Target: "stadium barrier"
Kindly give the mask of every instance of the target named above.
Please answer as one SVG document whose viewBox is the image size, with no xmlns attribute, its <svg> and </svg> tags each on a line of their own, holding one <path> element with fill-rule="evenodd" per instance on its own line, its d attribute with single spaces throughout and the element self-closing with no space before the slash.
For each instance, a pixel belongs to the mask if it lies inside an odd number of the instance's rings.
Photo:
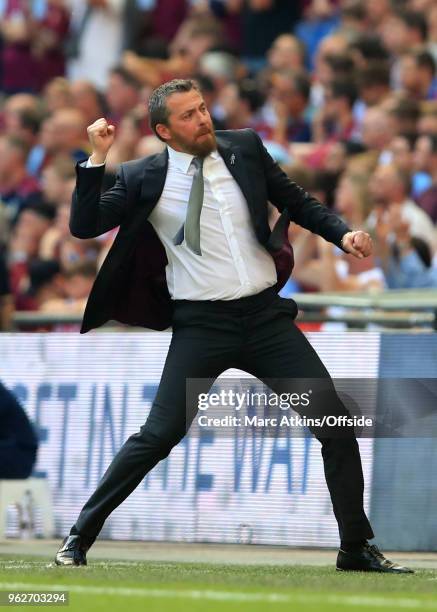
<svg viewBox="0 0 437 612">
<path fill-rule="evenodd" d="M 437 290 L 430 289 L 420 290 L 397 290 L 369 293 L 346 292 L 318 293 L 301 293 L 290 296 L 297 302 L 299 309 L 298 321 L 302 323 L 323 322 L 335 322 L 342 323 L 351 328 L 361 328 L 373 324 L 383 327 L 392 328 L 408 328 L 437 329 Z M 81 315 L 67 313 L 21 312 L 15 312 L 13 318 L 13 329 L 18 330 L 29 330 L 35 328 L 47 326 L 79 326 L 82 319 Z M 104 331 L 114 328 L 114 322 L 100 329 Z M 129 327 L 124 327 L 129 331 L 133 330 Z"/>
</svg>

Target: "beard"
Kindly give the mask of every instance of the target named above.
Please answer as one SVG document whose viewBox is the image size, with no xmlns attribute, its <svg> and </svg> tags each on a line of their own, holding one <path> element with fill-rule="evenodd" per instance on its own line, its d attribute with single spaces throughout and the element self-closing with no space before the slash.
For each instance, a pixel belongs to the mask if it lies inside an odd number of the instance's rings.
<svg viewBox="0 0 437 612">
<path fill-rule="evenodd" d="M 206 157 L 217 148 L 216 136 L 213 130 L 201 133 L 193 140 L 188 140 L 179 136 L 174 138 L 175 143 L 185 152 L 198 157 Z"/>
</svg>

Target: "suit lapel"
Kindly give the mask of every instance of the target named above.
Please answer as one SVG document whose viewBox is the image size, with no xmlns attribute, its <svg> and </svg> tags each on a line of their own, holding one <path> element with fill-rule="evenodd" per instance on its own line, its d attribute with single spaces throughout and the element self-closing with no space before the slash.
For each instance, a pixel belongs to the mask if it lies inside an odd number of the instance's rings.
<svg viewBox="0 0 437 612">
<path fill-rule="evenodd" d="M 238 184 L 247 202 L 251 214 L 253 218 L 255 217 L 254 200 L 254 196 L 251 182 L 244 164 L 242 153 L 240 147 L 231 143 L 219 136 L 217 138 L 217 148 L 226 166 L 231 174 Z"/>
<path fill-rule="evenodd" d="M 148 217 L 161 196 L 165 183 L 168 166 L 168 152 L 166 148 L 163 152 L 151 158 L 144 171 L 141 188 L 141 202 L 146 203 L 146 217 Z"/>
</svg>

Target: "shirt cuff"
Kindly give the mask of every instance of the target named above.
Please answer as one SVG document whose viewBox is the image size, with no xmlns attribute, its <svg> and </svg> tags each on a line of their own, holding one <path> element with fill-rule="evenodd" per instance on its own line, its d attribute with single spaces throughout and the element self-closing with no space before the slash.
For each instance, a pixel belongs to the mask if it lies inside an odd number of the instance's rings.
<svg viewBox="0 0 437 612">
<path fill-rule="evenodd" d="M 87 161 L 85 166 L 83 167 L 87 168 L 96 167 L 100 167 L 105 165 L 105 162 L 104 162 L 100 164 L 93 164 L 91 161 L 91 157 L 89 157 Z"/>
</svg>

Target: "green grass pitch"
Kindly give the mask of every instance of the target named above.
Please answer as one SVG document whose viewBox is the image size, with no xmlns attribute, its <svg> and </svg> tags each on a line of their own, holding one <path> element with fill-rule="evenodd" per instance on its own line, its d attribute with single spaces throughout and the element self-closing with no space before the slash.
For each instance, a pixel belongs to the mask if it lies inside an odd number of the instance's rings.
<svg viewBox="0 0 437 612">
<path fill-rule="evenodd" d="M 419 570 L 413 575 L 384 575 L 336 572 L 333 566 L 316 567 L 312 566 L 232 565 L 201 563 L 169 563 L 117 561 L 91 561 L 87 567 L 73 568 L 60 568 L 55 566 L 51 559 L 10 557 L 3 555 L 0 559 L 0 590 L 42 591 L 56 588 L 69 591 L 69 606 L 49 606 L 58 609 L 82 612 L 124 610 L 128 612 L 144 611 L 151 612 L 265 612 L 278 612 L 291 610 L 301 612 L 347 612 L 351 610 L 379 612 L 411 610 L 437 610 L 437 570 Z M 11 609 L 28 610 L 30 606 L 12 605 Z"/>
</svg>

